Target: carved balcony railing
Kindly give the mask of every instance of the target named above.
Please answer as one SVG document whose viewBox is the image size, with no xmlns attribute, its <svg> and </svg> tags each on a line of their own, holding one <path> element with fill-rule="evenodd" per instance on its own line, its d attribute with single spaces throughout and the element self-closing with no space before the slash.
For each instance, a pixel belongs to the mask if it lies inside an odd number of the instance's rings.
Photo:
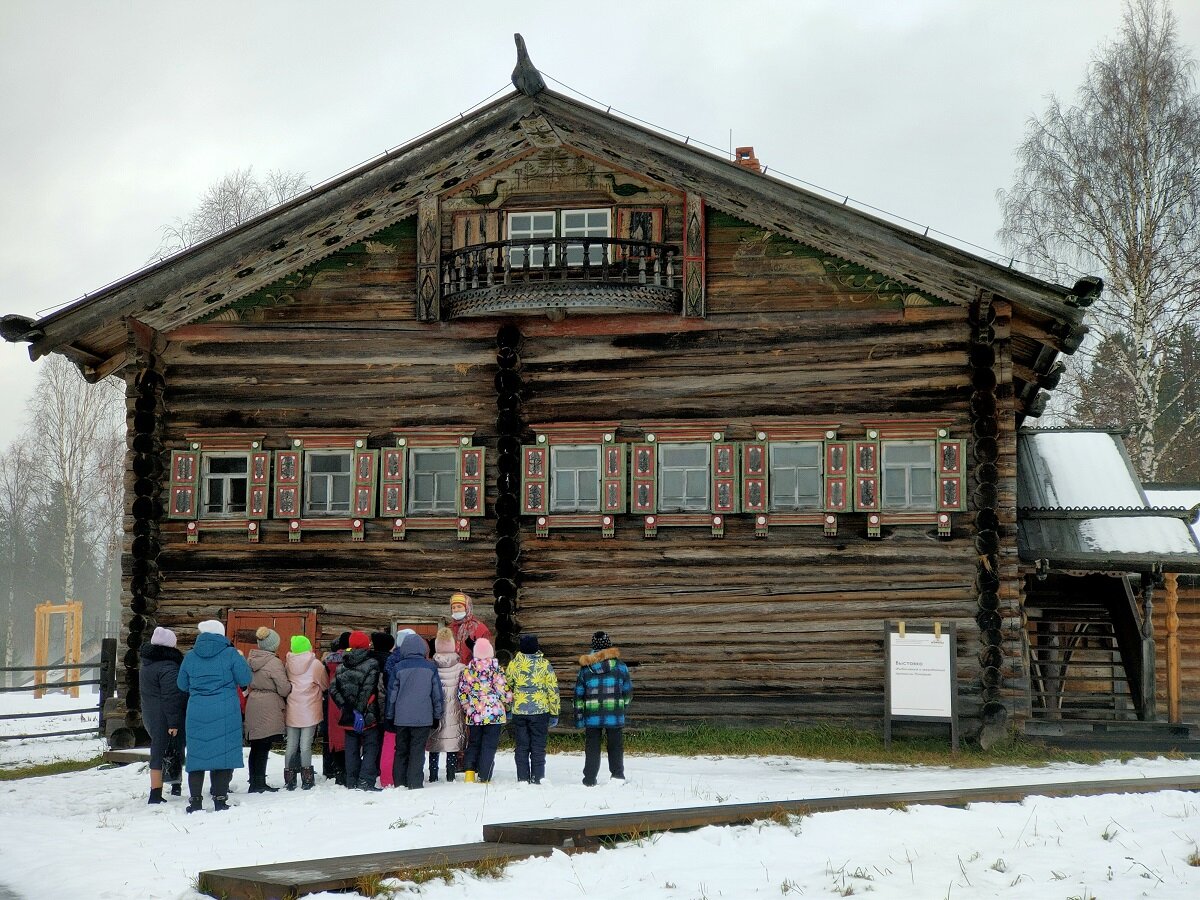
<svg viewBox="0 0 1200 900">
<path fill-rule="evenodd" d="M 550 313 L 556 310 L 614 311 L 671 313 L 680 310 L 681 289 L 677 285 L 678 247 L 660 243 L 604 237 L 518 239 L 483 243 L 454 250 L 442 259 L 442 300 L 451 318 L 506 313 Z"/>
</svg>

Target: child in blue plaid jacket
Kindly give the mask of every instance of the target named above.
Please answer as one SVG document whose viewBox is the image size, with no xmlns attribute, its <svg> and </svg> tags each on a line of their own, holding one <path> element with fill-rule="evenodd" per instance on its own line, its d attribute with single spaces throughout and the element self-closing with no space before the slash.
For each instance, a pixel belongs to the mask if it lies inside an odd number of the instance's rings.
<svg viewBox="0 0 1200 900">
<path fill-rule="evenodd" d="M 600 764 L 600 748 L 602 735 L 606 738 L 609 769 L 612 778 L 624 780 L 623 747 L 623 729 L 625 722 L 625 710 L 631 701 L 632 686 L 628 668 L 620 659 L 620 653 L 604 631 L 596 631 L 591 638 L 592 653 L 581 656 L 574 694 L 575 725 L 585 730 L 585 762 L 582 784 L 594 787 Z"/>
</svg>

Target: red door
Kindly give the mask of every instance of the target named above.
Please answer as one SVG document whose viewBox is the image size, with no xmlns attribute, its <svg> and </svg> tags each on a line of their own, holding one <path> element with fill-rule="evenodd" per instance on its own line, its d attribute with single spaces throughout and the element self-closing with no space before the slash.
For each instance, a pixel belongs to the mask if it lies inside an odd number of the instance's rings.
<svg viewBox="0 0 1200 900">
<path fill-rule="evenodd" d="M 225 632 L 233 644 L 244 655 L 257 647 L 256 632 L 259 627 L 265 626 L 273 629 L 281 636 L 277 656 L 283 661 L 290 648 L 290 638 L 295 635 L 305 635 L 312 642 L 314 650 L 319 657 L 317 617 L 315 610 L 262 611 L 258 610 L 230 610 Z"/>
</svg>

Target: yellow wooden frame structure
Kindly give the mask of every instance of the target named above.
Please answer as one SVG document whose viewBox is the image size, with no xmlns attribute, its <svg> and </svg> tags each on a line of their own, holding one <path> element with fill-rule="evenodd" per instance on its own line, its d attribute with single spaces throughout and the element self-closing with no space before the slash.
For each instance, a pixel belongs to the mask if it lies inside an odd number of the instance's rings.
<svg viewBox="0 0 1200 900">
<path fill-rule="evenodd" d="M 69 683 L 80 681 L 80 671 L 78 667 L 82 661 L 82 621 L 83 605 L 81 601 L 67 601 L 62 604 L 42 603 L 35 606 L 35 656 L 34 665 L 41 668 L 34 673 L 35 699 L 40 699 L 46 689 L 49 660 L 50 633 L 51 617 L 55 615 L 64 615 L 64 681 Z M 79 698 L 79 689 L 77 685 L 67 689 L 73 698 Z"/>
</svg>

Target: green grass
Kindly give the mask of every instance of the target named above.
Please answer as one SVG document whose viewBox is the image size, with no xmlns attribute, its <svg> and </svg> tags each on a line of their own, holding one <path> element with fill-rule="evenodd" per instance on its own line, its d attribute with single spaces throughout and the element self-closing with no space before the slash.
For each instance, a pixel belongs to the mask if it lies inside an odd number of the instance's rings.
<svg viewBox="0 0 1200 900">
<path fill-rule="evenodd" d="M 14 768 L 0 769 L 0 782 L 18 780 L 27 778 L 47 776 L 69 772 L 81 771 L 101 765 L 104 761 L 102 755 L 86 760 L 63 760 L 47 763 Z"/>
<path fill-rule="evenodd" d="M 986 751 L 965 743 L 957 754 L 951 752 L 947 737 L 894 737 L 890 749 L 884 746 L 882 736 L 848 727 L 837 726 L 746 728 L 697 725 L 681 729 L 629 729 L 625 736 L 625 753 L 691 756 L 786 756 L 863 763 L 943 765 L 965 768 L 982 768 L 1000 764 L 1043 765 L 1055 762 L 1097 763 L 1109 759 L 1127 760 L 1137 757 L 1132 752 L 1068 751 L 1053 748 L 1012 735 L 1009 740 Z M 582 746 L 581 734 L 551 734 L 549 752 L 577 752 Z"/>
</svg>

